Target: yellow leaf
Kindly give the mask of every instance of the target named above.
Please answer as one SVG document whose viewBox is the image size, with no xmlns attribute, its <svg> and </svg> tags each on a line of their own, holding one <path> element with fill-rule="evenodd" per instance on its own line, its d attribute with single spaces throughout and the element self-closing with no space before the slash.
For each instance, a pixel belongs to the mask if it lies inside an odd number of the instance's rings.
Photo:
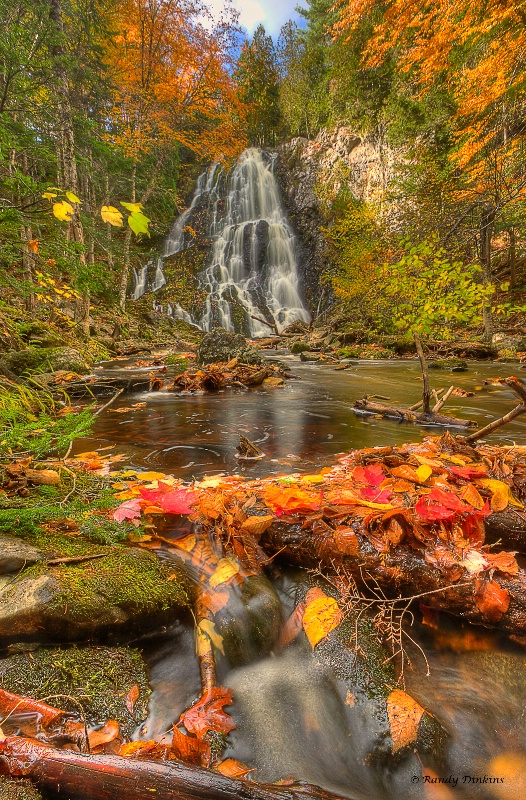
<svg viewBox="0 0 526 800">
<path fill-rule="evenodd" d="M 47 191 L 43 193 L 42 196 L 45 199 L 51 199 L 57 196 L 57 194 L 53 192 Z"/>
<path fill-rule="evenodd" d="M 120 201 L 120 205 L 122 206 L 126 209 L 131 212 L 139 212 L 143 209 L 143 205 L 140 203 L 131 203 Z"/>
<path fill-rule="evenodd" d="M 420 483 L 424 483 L 432 474 L 432 469 L 429 465 L 423 464 L 415 470 L 416 474 Z"/>
<path fill-rule="evenodd" d="M 239 572 L 239 564 L 230 558 L 226 557 L 219 560 L 217 568 L 209 579 L 209 585 L 214 588 L 223 583 L 225 583 L 231 578 Z"/>
<path fill-rule="evenodd" d="M 333 630 L 339 625 L 342 619 L 342 612 L 337 602 L 334 598 L 327 596 L 320 588 L 313 588 L 307 593 L 306 600 L 307 605 L 303 617 L 302 624 L 310 643 L 313 648 Z"/>
<path fill-rule="evenodd" d="M 66 191 L 65 194 L 68 200 L 73 203 L 77 204 L 81 204 L 81 202 L 79 198 L 74 193 L 70 191 Z"/>
<path fill-rule="evenodd" d="M 218 475 L 212 476 L 204 476 L 202 481 L 195 485 L 199 488 L 215 488 L 224 482 L 225 477 L 225 473 L 219 473 Z"/>
<path fill-rule="evenodd" d="M 218 633 L 215 624 L 210 620 L 204 619 L 200 621 L 198 628 L 198 639 L 199 637 L 199 633 L 205 634 L 216 648 L 224 655 L 223 637 Z"/>
<path fill-rule="evenodd" d="M 69 203 L 65 201 L 61 201 L 53 204 L 52 210 L 55 217 L 61 221 L 69 222 L 74 214 L 74 210 L 73 206 Z"/>
<path fill-rule="evenodd" d="M 418 733 L 418 728 L 424 709 L 409 695 L 401 690 L 393 690 L 387 698 L 387 709 L 393 745 L 393 753 L 410 744 L 416 741 Z"/>
<path fill-rule="evenodd" d="M 315 475 L 303 475 L 301 478 L 302 481 L 315 484 L 318 483 L 323 483 L 325 479 L 322 475 L 317 474 Z"/>
<path fill-rule="evenodd" d="M 111 206 L 103 206 L 100 213 L 103 221 L 113 226 L 118 227 L 123 227 L 123 216 L 121 212 L 116 208 Z"/>
<path fill-rule="evenodd" d="M 167 476 L 163 473 L 152 471 L 148 472 L 140 473 L 135 473 L 137 478 L 143 481 L 151 481 L 164 480 Z"/>
<path fill-rule="evenodd" d="M 481 479 L 478 483 L 492 492 L 491 504 L 491 509 L 495 512 L 504 510 L 508 504 L 512 505 L 523 510 L 523 505 L 513 498 L 509 485 L 501 481 L 494 479 Z"/>
</svg>

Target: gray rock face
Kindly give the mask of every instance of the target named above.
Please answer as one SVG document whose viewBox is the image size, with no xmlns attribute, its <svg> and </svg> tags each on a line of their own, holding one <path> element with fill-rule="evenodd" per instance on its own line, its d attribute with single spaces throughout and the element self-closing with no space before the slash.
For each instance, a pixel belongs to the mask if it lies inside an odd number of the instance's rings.
<svg viewBox="0 0 526 800">
<path fill-rule="evenodd" d="M 240 334 L 236 334 L 225 330 L 221 328 L 216 328 L 204 335 L 196 353 L 196 360 L 198 364 L 207 364 L 217 362 L 227 362 L 236 357 L 241 363 L 258 364 L 261 362 L 261 357 L 258 351 L 249 345 L 246 339 Z"/>
<path fill-rule="evenodd" d="M 343 188 L 348 191 L 358 200 L 373 202 L 383 196 L 391 178 L 394 155 L 390 149 L 375 141 L 361 137 L 349 128 L 343 127 L 334 130 L 322 129 L 314 140 L 296 138 L 280 146 L 276 175 L 280 184 L 283 200 L 299 239 L 299 271 L 303 278 L 306 295 L 311 306 L 316 307 L 320 298 L 320 277 L 329 260 L 326 243 L 319 229 L 326 224 L 323 211 L 323 202 L 333 200 Z"/>
<path fill-rule="evenodd" d="M 0 535 L 0 575 L 8 574 L 17 572 L 22 569 L 35 563 L 43 558 L 43 554 L 36 548 L 20 539 L 13 536 L 4 535 Z"/>
</svg>

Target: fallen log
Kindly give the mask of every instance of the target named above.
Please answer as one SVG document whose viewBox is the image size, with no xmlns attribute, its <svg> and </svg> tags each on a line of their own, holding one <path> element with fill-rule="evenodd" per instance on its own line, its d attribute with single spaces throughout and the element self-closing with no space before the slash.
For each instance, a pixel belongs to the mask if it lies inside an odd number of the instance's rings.
<svg viewBox="0 0 526 800">
<path fill-rule="evenodd" d="M 318 800 L 343 800 L 339 796 L 316 787 L 304 784 L 293 784 L 289 786 L 268 785 L 225 777 L 217 772 L 172 761 L 160 762 L 107 755 L 85 755 L 68 750 L 57 750 L 20 737 L 8 737 L 0 741 L 0 774 L 29 778 L 39 788 L 53 792 L 53 796 L 76 800 L 149 800 L 153 797 L 157 800 L 304 800 L 311 798 Z"/>
<path fill-rule="evenodd" d="M 465 428 L 478 426 L 476 422 L 459 418 L 447 416 L 431 411 L 427 413 L 415 411 L 398 406 L 389 406 L 373 402 L 366 397 L 362 399 L 354 402 L 354 410 L 369 414 L 379 415 L 385 418 L 392 419 L 402 422 L 415 422 L 426 425 L 433 425 L 445 427 L 458 427 Z"/>
<path fill-rule="evenodd" d="M 522 569 L 513 577 L 498 577 L 498 585 L 508 596 L 493 617 L 488 613 L 481 595 L 486 584 L 480 577 L 462 574 L 464 570 L 452 562 L 449 569 L 443 564 L 441 569 L 429 563 L 421 552 L 401 543 L 387 552 L 379 551 L 356 524 L 351 533 L 341 535 L 338 542 L 330 526 L 324 532 L 320 525 L 313 531 L 303 529 L 301 525 L 276 522 L 264 533 L 260 543 L 265 551 L 298 565 L 318 569 L 329 575 L 341 568 L 360 585 L 375 589 L 380 588 L 387 598 L 420 599 L 428 606 L 468 620 L 473 623 L 489 627 L 495 625 L 509 633 L 522 635 L 526 633 L 526 575 Z"/>
</svg>

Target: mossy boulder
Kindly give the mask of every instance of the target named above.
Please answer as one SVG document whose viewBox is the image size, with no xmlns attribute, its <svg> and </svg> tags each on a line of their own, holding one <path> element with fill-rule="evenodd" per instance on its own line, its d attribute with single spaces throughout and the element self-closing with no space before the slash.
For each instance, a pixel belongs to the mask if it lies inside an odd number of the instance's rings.
<svg viewBox="0 0 526 800">
<path fill-rule="evenodd" d="M 25 640 L 49 641 L 55 638 L 66 640 L 88 638 L 151 625 L 152 618 L 158 624 L 190 604 L 192 585 L 181 568 L 174 566 L 168 568 L 149 552 L 136 548 L 86 545 L 86 560 L 49 565 L 42 561 L 24 570 L 14 579 L 0 578 L 0 635 L 10 641 Z"/>
<path fill-rule="evenodd" d="M 35 348 L 31 347 L 20 351 L 9 351 L 0 362 L 0 371 L 4 368 L 18 376 L 29 374 L 64 370 L 82 375 L 89 374 L 90 368 L 84 357 L 74 348 L 66 347 L 43 347 Z"/>
<path fill-rule="evenodd" d="M 28 779 L 24 779 L 12 778 L 8 776 L 0 775 L 0 800 L 42 800 L 42 796 L 39 792 Z"/>
<path fill-rule="evenodd" d="M 146 716 L 148 700 L 150 693 L 145 665 L 139 652 L 130 647 L 83 647 L 74 646 L 65 648 L 43 648 L 28 652 L 19 652 L 0 660 L 0 685 L 7 691 L 36 699 L 52 696 L 58 697 L 51 704 L 67 711 L 79 712 L 89 725 L 97 725 L 113 718 L 118 722 L 123 733 L 128 737 Z M 139 691 L 131 713 L 126 704 L 127 695 L 135 685 Z"/>
<path fill-rule="evenodd" d="M 307 351 L 311 349 L 308 343 L 303 341 L 295 341 L 290 347 L 290 352 L 293 354 L 299 354 Z"/>
<path fill-rule="evenodd" d="M 196 359 L 197 363 L 202 365 L 217 362 L 227 362 L 236 357 L 240 363 L 257 364 L 261 363 L 261 357 L 257 349 L 250 346 L 244 336 L 227 331 L 221 328 L 216 328 L 204 335 L 196 352 Z"/>
<path fill-rule="evenodd" d="M 442 359 L 436 359 L 428 362 L 429 369 L 440 370 L 448 370 L 456 372 L 467 371 L 468 367 L 467 362 L 461 358 L 453 357 Z"/>
</svg>

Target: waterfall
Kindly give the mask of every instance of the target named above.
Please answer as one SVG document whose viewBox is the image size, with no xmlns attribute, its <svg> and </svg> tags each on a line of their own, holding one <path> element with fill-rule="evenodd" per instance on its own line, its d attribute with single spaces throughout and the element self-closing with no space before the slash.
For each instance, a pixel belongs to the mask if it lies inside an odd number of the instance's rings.
<svg viewBox="0 0 526 800">
<path fill-rule="evenodd" d="M 159 257 L 155 263 L 155 271 L 153 277 L 149 283 L 148 288 L 150 292 L 156 292 L 166 284 L 166 279 L 164 274 L 163 265 L 163 259 Z M 154 261 L 149 261 L 147 267 L 154 265 Z"/>
<path fill-rule="evenodd" d="M 134 287 L 130 295 L 130 300 L 137 300 L 145 294 L 148 289 L 148 264 L 137 270 L 133 267 Z"/>
<path fill-rule="evenodd" d="M 194 238 L 187 228 L 197 207 L 207 201 L 208 235 L 213 239 L 208 264 L 199 276 L 199 284 L 206 294 L 203 310 L 191 320 L 205 330 L 218 326 L 252 336 L 269 335 L 273 327 L 253 318 L 258 317 L 282 328 L 297 320 L 308 322 L 310 317 L 301 300 L 295 250 L 295 238 L 282 207 L 278 185 L 273 172 L 274 158 L 253 147 L 245 151 L 229 173 L 223 190 L 220 171 L 215 164 L 200 176 L 190 207 L 174 223 L 165 247 L 165 256 L 176 253 L 190 245 Z M 174 309 L 174 314 L 182 317 L 181 309 Z"/>
</svg>

